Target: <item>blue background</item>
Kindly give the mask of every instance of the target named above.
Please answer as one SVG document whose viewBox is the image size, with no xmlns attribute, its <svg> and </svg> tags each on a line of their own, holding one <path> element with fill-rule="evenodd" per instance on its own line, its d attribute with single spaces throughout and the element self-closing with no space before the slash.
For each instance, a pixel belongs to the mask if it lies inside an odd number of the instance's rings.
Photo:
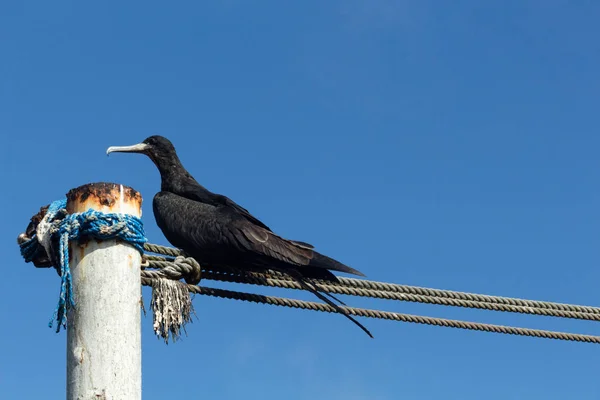
<svg viewBox="0 0 600 400">
<path fill-rule="evenodd" d="M 284 236 L 313 243 L 319 250 L 365 272 L 370 279 L 464 291 L 593 305 L 598 305 L 598 229 L 600 221 L 598 106 L 600 99 L 600 3 L 592 1 L 358 1 L 249 2 L 226 0 L 199 2 L 131 2 L 21 1 L 0 3 L 0 106 L 3 263 L 0 344 L 0 398 L 65 398 L 65 333 L 56 334 L 45 326 L 57 301 L 59 282 L 53 270 L 37 270 L 21 260 L 15 240 L 39 207 L 63 196 L 70 189 L 89 182 L 112 181 L 130 185 L 145 195 L 144 218 L 150 242 L 167 244 L 153 220 L 150 200 L 159 187 L 159 174 L 147 158 L 137 155 L 104 155 L 107 146 L 134 144 L 155 133 L 171 138 L 188 170 L 209 189 L 228 195 Z M 343 317 L 197 296 L 194 301 L 198 316 L 184 340 L 168 347 L 152 335 L 150 315 L 143 324 L 143 398 L 286 399 L 600 399 L 599 346 L 362 319 L 375 335 L 373 341 Z M 593 323 L 348 297 L 351 305 L 436 316 L 600 335 Z M 313 300 L 309 294 L 264 289 L 266 293 Z"/>
</svg>

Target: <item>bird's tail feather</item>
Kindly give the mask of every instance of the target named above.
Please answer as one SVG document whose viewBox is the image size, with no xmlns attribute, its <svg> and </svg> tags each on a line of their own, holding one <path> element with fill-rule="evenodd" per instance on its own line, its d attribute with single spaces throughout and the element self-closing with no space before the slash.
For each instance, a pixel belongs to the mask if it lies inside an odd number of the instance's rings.
<svg viewBox="0 0 600 400">
<path fill-rule="evenodd" d="M 308 268 L 315 269 L 333 270 L 336 271 L 343 272 L 360 276 L 365 276 L 365 274 L 338 261 L 313 250 L 313 257 L 310 261 Z"/>
<path fill-rule="evenodd" d="M 373 336 L 368 329 L 355 319 L 344 309 L 325 296 L 329 296 L 336 300 L 345 305 L 345 304 L 330 294 L 326 292 L 319 289 L 318 285 L 307 281 L 298 270 L 286 270 L 284 272 L 296 279 L 301 286 L 312 293 L 320 299 L 332 307 L 339 313 L 343 315 L 350 320 L 364 331 L 369 337 L 373 338 Z"/>
<path fill-rule="evenodd" d="M 346 306 L 346 303 L 345 303 L 341 300 L 335 296 L 330 293 L 323 291 L 322 293 L 328 297 L 329 297 L 335 301 L 336 301 L 342 305 Z"/>
</svg>

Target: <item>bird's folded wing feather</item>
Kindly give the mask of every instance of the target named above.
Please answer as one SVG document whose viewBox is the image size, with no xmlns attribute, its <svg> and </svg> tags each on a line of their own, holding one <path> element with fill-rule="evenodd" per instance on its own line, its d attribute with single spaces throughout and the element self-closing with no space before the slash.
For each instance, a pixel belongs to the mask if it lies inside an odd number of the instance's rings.
<svg viewBox="0 0 600 400">
<path fill-rule="evenodd" d="M 204 252 L 214 251 L 231 253 L 237 251 L 264 258 L 263 262 L 268 262 L 268 258 L 298 266 L 308 265 L 313 256 L 312 249 L 304 245 L 279 237 L 269 230 L 254 224 L 232 208 L 222 205 L 216 206 L 170 193 L 164 192 L 154 198 L 154 210 L 157 221 L 168 240 L 178 247 L 187 248 L 194 248 Z"/>
<path fill-rule="evenodd" d="M 309 264 L 313 256 L 313 252 L 310 248 L 295 243 L 295 242 L 284 239 L 261 227 L 252 224 L 246 221 L 238 220 L 233 223 L 229 229 L 235 236 L 239 243 L 243 245 L 247 250 L 267 256 L 284 262 L 301 266 Z"/>
<path fill-rule="evenodd" d="M 216 206 L 225 206 L 229 207 L 250 222 L 261 227 L 266 230 L 271 231 L 269 227 L 251 214 L 248 210 L 236 203 L 226 196 L 218 194 L 212 193 L 202 186 L 196 183 L 185 186 L 184 190 L 185 197 L 190 199 L 199 201 Z"/>
</svg>

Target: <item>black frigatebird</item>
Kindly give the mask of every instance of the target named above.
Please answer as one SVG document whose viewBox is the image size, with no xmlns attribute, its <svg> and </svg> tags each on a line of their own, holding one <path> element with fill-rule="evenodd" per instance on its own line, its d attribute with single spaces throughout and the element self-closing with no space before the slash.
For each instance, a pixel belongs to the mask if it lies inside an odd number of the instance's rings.
<svg viewBox="0 0 600 400">
<path fill-rule="evenodd" d="M 351 320 L 372 337 L 371 333 L 343 309 L 329 299 L 325 295 L 335 298 L 329 294 L 321 291 L 316 283 L 306 280 L 312 278 L 336 282 L 337 278 L 330 270 L 365 276 L 362 273 L 314 250 L 313 246 L 307 243 L 283 238 L 277 235 L 267 226 L 242 207 L 226 196 L 211 192 L 197 182 L 183 166 L 172 143 L 164 137 L 156 135 L 147 138 L 141 143 L 129 146 L 115 146 L 107 148 L 107 154 L 114 152 L 133 152 L 147 155 L 157 167 L 161 176 L 161 190 L 153 198 L 153 210 L 157 224 L 169 242 L 197 260 L 202 265 L 233 267 L 243 271 L 266 270 L 270 269 L 282 272 L 293 278 L 306 290 L 311 292 Z"/>
</svg>

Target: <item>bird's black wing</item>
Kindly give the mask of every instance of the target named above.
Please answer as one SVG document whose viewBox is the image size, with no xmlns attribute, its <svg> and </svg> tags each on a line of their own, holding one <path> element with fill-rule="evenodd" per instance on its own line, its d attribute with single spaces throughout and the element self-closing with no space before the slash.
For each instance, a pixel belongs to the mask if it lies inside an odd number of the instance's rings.
<svg viewBox="0 0 600 400">
<path fill-rule="evenodd" d="M 154 213 L 159 226 L 167 238 L 172 244 L 192 253 L 196 250 L 200 252 L 219 254 L 227 254 L 229 258 L 251 259 L 264 262 L 266 266 L 273 261 L 298 266 L 308 265 L 313 257 L 313 250 L 307 246 L 283 239 L 266 228 L 256 224 L 234 208 L 221 204 L 195 200 L 168 192 L 159 192 L 154 199 Z"/>
<path fill-rule="evenodd" d="M 236 240 L 249 251 L 273 258 L 273 259 L 297 266 L 303 266 L 308 265 L 313 257 L 313 252 L 311 248 L 283 238 L 275 234 L 271 231 L 255 224 L 245 219 L 239 217 L 232 220 L 232 223 L 229 228 L 231 233 L 235 236 Z M 228 214 L 232 212 L 228 209 L 222 208 L 220 212 Z"/>
<path fill-rule="evenodd" d="M 251 215 L 249 211 L 232 200 L 226 196 L 222 195 L 216 195 L 218 203 L 225 206 L 230 207 L 242 216 L 247 220 L 258 226 L 271 232 L 273 231 L 269 227 L 252 215 Z M 288 241 L 298 246 L 310 249 L 314 249 L 314 246 L 308 243 L 300 241 L 285 239 Z"/>
<path fill-rule="evenodd" d="M 271 232 L 273 231 L 265 224 L 257 218 L 252 215 L 247 209 L 241 206 L 228 197 L 224 195 L 212 193 L 195 181 L 184 186 L 182 192 L 186 198 L 187 198 L 216 206 L 223 206 L 230 207 L 231 209 L 250 222 Z M 302 247 L 312 249 L 315 247 L 308 243 L 302 241 L 290 240 L 290 242 Z"/>
<path fill-rule="evenodd" d="M 269 231 L 272 231 L 268 226 L 261 221 L 255 217 L 246 209 L 233 201 L 229 198 L 223 195 L 217 195 L 216 199 L 217 199 L 218 203 L 226 206 L 231 208 L 241 215 L 247 220 L 260 227 Z"/>
<path fill-rule="evenodd" d="M 208 190 L 196 182 L 191 182 L 183 187 L 182 192 L 183 196 L 189 199 L 198 201 L 216 206 L 224 206 L 229 207 L 247 220 L 264 229 L 271 231 L 269 227 L 257 218 L 252 215 L 248 210 L 236 203 L 231 199 L 224 195 L 213 193 Z"/>
<path fill-rule="evenodd" d="M 333 270 L 361 276 L 365 274 L 317 252 L 311 244 L 304 242 L 284 239 L 274 234 L 270 228 L 253 216 L 245 209 L 226 196 L 210 192 L 194 180 L 183 186 L 182 194 L 185 198 L 214 206 L 220 211 L 223 217 L 237 221 L 239 227 L 246 221 L 245 229 L 241 232 L 254 233 L 256 241 L 261 242 L 260 237 L 265 235 L 265 231 L 269 233 L 265 240 L 271 239 L 268 245 L 257 245 L 257 249 L 262 249 L 277 259 L 277 254 L 273 253 L 273 249 L 288 249 L 287 253 L 300 253 L 311 259 L 306 265 L 304 256 L 299 260 L 292 261 L 288 259 L 280 260 L 306 266 L 301 271 L 305 277 L 335 281 L 338 279 L 328 270 Z M 299 249 L 312 250 L 307 252 Z"/>
</svg>

